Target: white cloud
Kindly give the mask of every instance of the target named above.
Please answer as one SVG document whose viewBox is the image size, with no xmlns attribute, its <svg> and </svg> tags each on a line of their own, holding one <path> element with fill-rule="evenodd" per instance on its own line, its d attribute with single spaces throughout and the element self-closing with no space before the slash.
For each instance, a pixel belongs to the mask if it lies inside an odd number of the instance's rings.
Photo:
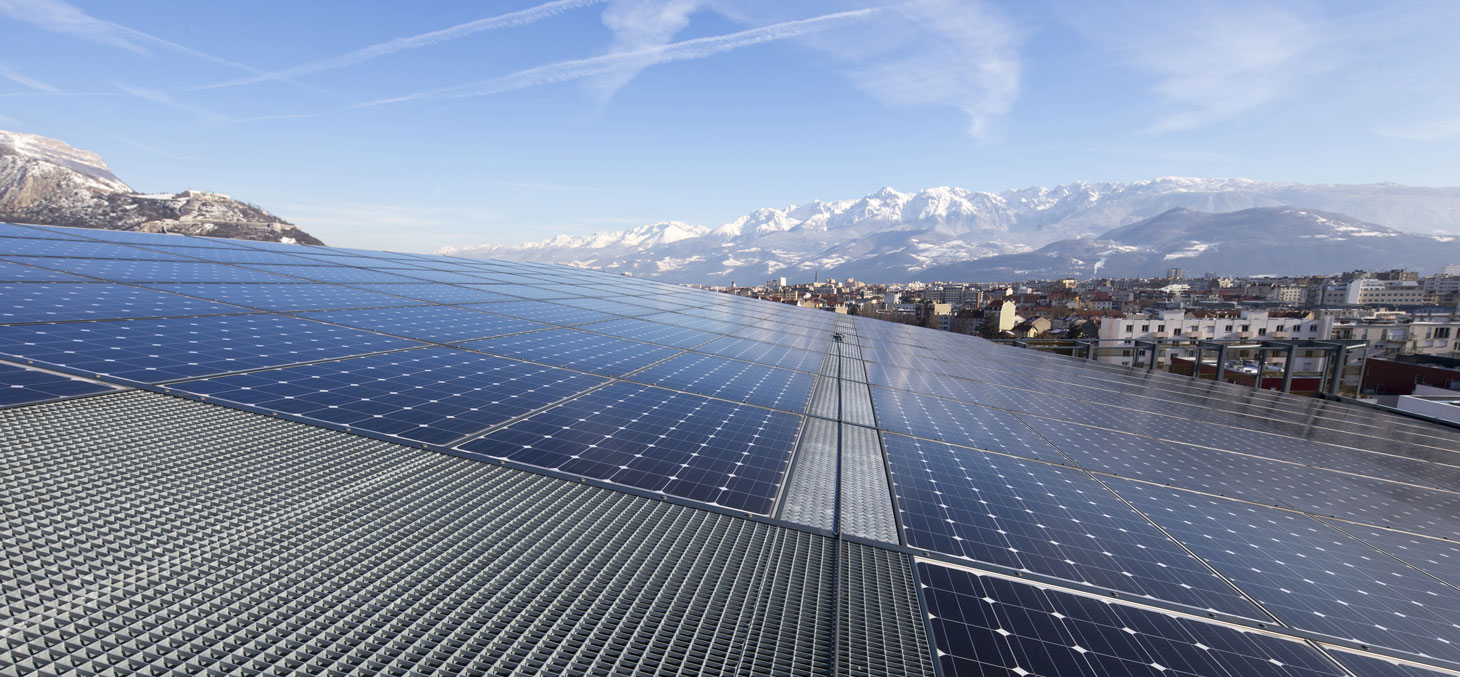
<svg viewBox="0 0 1460 677">
<path fill-rule="evenodd" d="M 557 16 L 571 10 L 602 3 L 607 0 L 557 0 L 522 10 L 468 22 L 435 31 L 399 38 L 358 49 L 333 57 L 312 62 L 275 72 L 261 73 L 253 76 L 205 86 L 195 89 L 209 89 L 235 86 L 273 80 L 286 80 L 314 73 L 346 67 L 398 52 L 429 46 L 487 31 L 520 26 Z"/>
<path fill-rule="evenodd" d="M 462 98 L 484 96 L 549 84 L 611 74 L 626 70 L 638 70 L 650 65 L 704 58 L 750 46 L 807 35 L 841 23 L 865 19 L 876 13 L 877 9 L 860 9 L 769 25 L 729 34 L 683 41 L 634 51 L 560 62 L 521 71 L 495 78 L 374 101 L 363 105 L 370 106 L 433 98 Z"/>
</svg>

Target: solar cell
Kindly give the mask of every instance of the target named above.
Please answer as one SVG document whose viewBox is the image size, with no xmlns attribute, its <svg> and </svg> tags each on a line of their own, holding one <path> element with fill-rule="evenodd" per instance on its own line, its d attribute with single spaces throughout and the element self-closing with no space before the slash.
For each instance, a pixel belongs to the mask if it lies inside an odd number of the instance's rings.
<svg viewBox="0 0 1460 677">
<path fill-rule="evenodd" d="M 416 345 L 411 341 L 287 317 L 268 315 L 225 315 L 190 318 L 0 326 L 0 354 L 127 383 L 150 383 L 382 351 Z"/>
<path fill-rule="evenodd" d="M 347 427 L 429 444 L 445 444 L 555 402 L 603 381 L 597 377 L 449 348 L 426 348 L 173 384 L 176 390 Z"/>
<path fill-rule="evenodd" d="M 813 375 L 715 356 L 687 353 L 651 366 L 632 375 L 630 379 L 643 383 L 795 412 L 804 412 L 815 379 Z"/>
<path fill-rule="evenodd" d="M 1453 642 L 1460 619 L 1460 592 L 1304 515 L 1288 511 L 1115 479 L 1110 486 L 1287 625 L 1328 635 L 1451 660 L 1460 659 L 1460 644 Z"/>
<path fill-rule="evenodd" d="M 20 405 L 112 391 L 117 388 L 106 384 L 0 362 L 0 407 Z"/>
<path fill-rule="evenodd" d="M 28 283 L 0 283 L 0 324 L 113 319 L 136 317 L 164 317 L 248 312 L 243 309 L 137 287 L 106 283 L 70 283 L 59 282 L 42 284 Z"/>
<path fill-rule="evenodd" d="M 563 328 L 545 330 L 477 341 L 463 342 L 462 346 L 475 350 L 610 376 L 620 376 L 676 354 L 674 349 Z"/>
<path fill-rule="evenodd" d="M 411 306 L 399 307 L 302 313 L 301 317 L 431 342 L 444 343 L 524 332 L 542 328 L 547 325 L 515 318 L 489 314 L 451 306 Z"/>
<path fill-rule="evenodd" d="M 760 514 L 768 514 L 787 469 L 801 420 L 799 416 L 627 383 L 615 383 L 552 408 L 457 448 L 491 458 L 502 458 L 600 480 Z"/>
<path fill-rule="evenodd" d="M 1346 674 L 1321 653 L 1305 643 L 1239 628 L 1171 615 L 920 561 L 916 566 L 943 674 L 955 677 L 978 677 L 989 675 L 1091 676 L 1140 675 L 1200 675 L 1306 677 L 1337 676 Z"/>
<path fill-rule="evenodd" d="M 1262 611 L 1084 472 L 890 434 L 883 438 L 906 541 L 911 546 L 1021 570 L 1026 570 L 1130 593 L 1253 618 L 1266 618 Z"/>
<path fill-rule="evenodd" d="M 311 283 L 256 284 L 252 283 L 183 283 L 179 284 L 147 284 L 149 288 L 268 311 L 298 311 L 416 305 L 421 301 L 367 291 L 348 287 Z"/>
</svg>

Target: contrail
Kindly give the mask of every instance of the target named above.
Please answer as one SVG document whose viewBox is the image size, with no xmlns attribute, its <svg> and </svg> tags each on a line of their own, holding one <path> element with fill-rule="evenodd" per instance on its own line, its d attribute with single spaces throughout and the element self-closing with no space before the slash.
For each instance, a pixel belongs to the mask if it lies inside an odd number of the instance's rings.
<svg viewBox="0 0 1460 677">
<path fill-rule="evenodd" d="M 639 68 L 664 63 L 705 58 L 744 47 L 803 35 L 822 29 L 831 24 L 864 18 L 881 10 L 877 8 L 867 8 L 775 24 L 725 35 L 694 39 L 640 50 L 560 62 L 521 71 L 501 77 L 368 102 L 360 106 L 374 106 L 427 98 L 468 98 L 518 90 L 536 86 L 584 78 L 611 72 L 627 67 Z"/>
<path fill-rule="evenodd" d="M 556 16 L 571 10 L 603 3 L 607 0 L 556 0 L 532 8 L 481 19 L 426 33 L 396 39 L 359 49 L 334 57 L 313 62 L 274 72 L 259 73 L 252 76 L 194 88 L 200 90 L 230 87 L 274 80 L 286 80 L 309 74 L 346 67 L 398 52 L 432 45 L 486 31 L 521 26 Z"/>
</svg>

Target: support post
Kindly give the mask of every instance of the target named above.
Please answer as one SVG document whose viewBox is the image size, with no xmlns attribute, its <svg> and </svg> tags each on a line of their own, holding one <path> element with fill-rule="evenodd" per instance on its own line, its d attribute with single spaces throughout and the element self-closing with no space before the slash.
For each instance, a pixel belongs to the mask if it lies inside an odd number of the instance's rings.
<svg viewBox="0 0 1460 677">
<path fill-rule="evenodd" d="M 1199 379 L 1202 367 L 1203 352 L 1204 352 L 1202 345 L 1197 345 L 1195 351 L 1192 379 Z"/>
<path fill-rule="evenodd" d="M 1288 393 L 1291 391 L 1291 386 L 1293 378 L 1295 353 L 1295 344 L 1289 343 L 1286 347 L 1284 368 L 1282 386 L 1282 393 Z"/>
<path fill-rule="evenodd" d="M 1254 390 L 1261 390 L 1264 376 L 1267 353 L 1266 348 L 1259 348 L 1257 358 L 1257 372 L 1254 381 Z"/>
<path fill-rule="evenodd" d="M 1217 350 L 1217 364 L 1215 369 L 1214 380 L 1218 382 L 1222 381 L 1224 376 L 1227 348 L 1227 344 L 1220 344 Z"/>
<path fill-rule="evenodd" d="M 1333 361 L 1332 378 L 1329 384 L 1328 394 L 1332 396 L 1338 396 L 1341 381 L 1347 358 L 1348 347 L 1340 345 L 1336 349 Z"/>
</svg>

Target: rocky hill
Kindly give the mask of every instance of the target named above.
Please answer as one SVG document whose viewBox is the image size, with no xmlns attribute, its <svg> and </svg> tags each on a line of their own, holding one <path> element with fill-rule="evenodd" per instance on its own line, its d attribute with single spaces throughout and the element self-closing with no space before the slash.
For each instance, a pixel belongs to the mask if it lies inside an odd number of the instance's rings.
<svg viewBox="0 0 1460 677">
<path fill-rule="evenodd" d="M 140 194 L 118 178 L 98 155 L 49 138 L 0 130 L 0 221 L 150 232 L 169 232 L 218 237 L 321 245 L 321 241 L 265 210 L 218 193 L 187 191 L 175 194 Z"/>
</svg>

